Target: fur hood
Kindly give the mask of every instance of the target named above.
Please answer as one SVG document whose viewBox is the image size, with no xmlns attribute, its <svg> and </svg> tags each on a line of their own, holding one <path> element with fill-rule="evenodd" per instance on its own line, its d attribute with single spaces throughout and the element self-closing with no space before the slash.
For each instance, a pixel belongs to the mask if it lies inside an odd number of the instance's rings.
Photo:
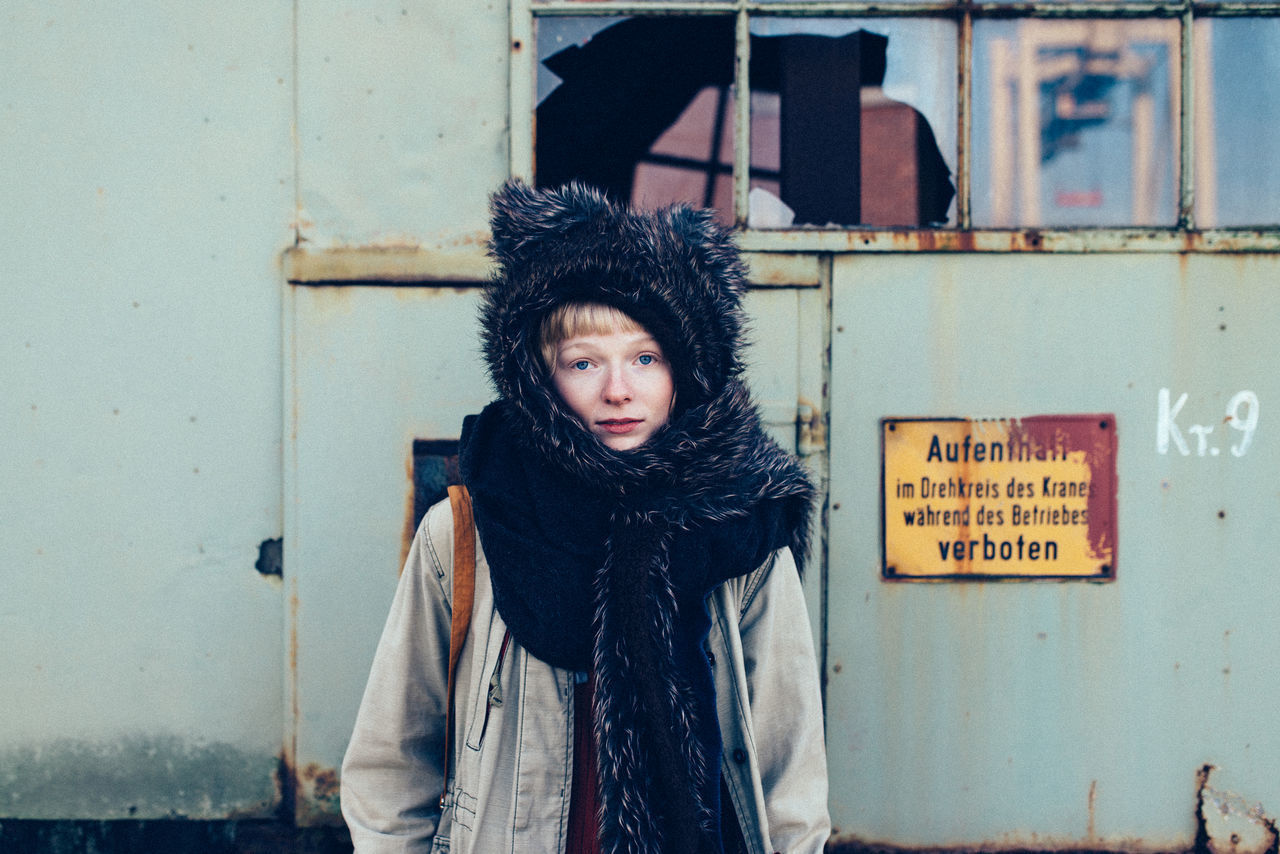
<svg viewBox="0 0 1280 854">
<path fill-rule="evenodd" d="M 745 270 L 728 232 L 713 221 L 710 212 L 679 205 L 653 212 L 634 211 L 610 202 L 600 191 L 576 183 L 544 191 L 512 180 L 493 196 L 491 254 L 499 266 L 486 291 L 481 316 L 484 351 L 494 385 L 503 400 L 510 402 L 532 447 L 584 482 L 625 499 L 645 497 L 640 513 L 658 513 L 681 528 L 693 520 L 729 518 L 766 497 L 795 496 L 798 513 L 792 547 L 801 566 L 808 552 L 809 503 L 813 491 L 801 466 L 765 435 L 742 379 L 741 349 L 745 318 L 740 304 L 746 285 Z M 621 453 L 611 451 L 588 432 L 561 401 L 542 362 L 539 343 L 541 320 L 556 306 L 577 300 L 612 304 L 641 323 L 657 339 L 674 370 L 676 407 L 668 423 L 641 448 Z"/>
<path fill-rule="evenodd" d="M 716 690 L 703 647 L 711 626 L 704 601 L 717 585 L 755 569 L 781 546 L 790 546 L 799 565 L 807 553 L 812 488 L 800 463 L 767 438 L 741 379 L 743 267 L 728 234 L 705 213 L 678 206 L 655 212 L 633 212 L 580 184 L 542 191 L 511 181 L 493 197 L 492 254 L 498 265 L 480 308 L 485 356 L 500 399 L 464 425 L 459 464 L 476 506 L 476 522 L 489 562 L 496 606 L 517 641 L 535 656 L 553 665 L 592 673 L 595 682 L 592 723 L 599 763 L 601 849 L 611 854 L 683 851 L 716 854 L 721 851 L 720 766 L 722 745 L 715 712 Z M 672 368 L 677 405 L 667 422 L 637 449 L 614 452 L 593 435 L 561 400 L 540 355 L 540 328 L 545 315 L 565 302 L 598 302 L 615 306 L 642 324 L 658 341 Z"/>
</svg>

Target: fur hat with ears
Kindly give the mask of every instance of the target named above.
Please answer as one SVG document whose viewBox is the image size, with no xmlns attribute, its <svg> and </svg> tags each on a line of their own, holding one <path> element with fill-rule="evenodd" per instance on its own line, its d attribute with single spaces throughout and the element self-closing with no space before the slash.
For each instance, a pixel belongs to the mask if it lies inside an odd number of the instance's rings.
<svg viewBox="0 0 1280 854">
<path fill-rule="evenodd" d="M 676 376 L 677 400 L 683 409 L 711 400 L 742 368 L 739 357 L 743 317 L 740 303 L 745 287 L 745 272 L 728 232 L 713 221 L 710 212 L 678 206 L 654 212 L 633 211 L 613 203 L 597 190 L 574 182 L 555 189 L 533 189 L 513 179 L 492 196 L 492 253 L 499 270 L 489 289 L 482 316 L 487 358 L 497 390 L 507 400 L 530 396 L 529 381 L 539 376 L 538 347 L 541 320 L 555 307 L 566 302 L 597 302 L 614 306 L 641 323 L 658 341 Z"/>
<path fill-rule="evenodd" d="M 772 566 L 775 555 L 788 546 L 801 566 L 807 551 L 813 489 L 801 464 L 767 437 L 740 377 L 744 273 L 736 248 L 708 212 L 678 206 L 653 212 L 632 211 L 579 184 L 536 190 L 513 180 L 493 195 L 491 252 L 499 267 L 486 290 L 481 310 L 483 349 L 500 398 L 464 424 L 460 447 L 460 473 L 471 492 L 497 609 L 514 638 L 529 654 L 553 666 L 593 673 L 596 682 L 592 716 L 601 786 L 600 835 L 603 852 L 626 854 L 679 850 L 709 854 L 721 850 L 720 762 L 722 754 L 714 680 L 702 645 L 711 626 L 705 598 L 724 581 Z M 657 339 L 676 379 L 676 411 L 641 447 L 612 451 L 587 429 L 559 397 L 540 353 L 541 321 L 557 306 L 572 302 L 605 303 L 636 319 Z"/>
</svg>

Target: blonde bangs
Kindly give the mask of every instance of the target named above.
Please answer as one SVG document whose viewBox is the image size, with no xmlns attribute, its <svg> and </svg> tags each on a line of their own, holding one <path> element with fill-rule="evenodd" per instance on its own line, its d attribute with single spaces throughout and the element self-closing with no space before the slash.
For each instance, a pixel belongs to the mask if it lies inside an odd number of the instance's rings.
<svg viewBox="0 0 1280 854">
<path fill-rule="evenodd" d="M 616 307 L 600 303 L 567 303 L 556 308 L 543 319 L 540 332 L 540 348 L 544 363 L 550 373 L 555 371 L 558 347 L 564 341 L 574 337 L 643 330 L 642 325 Z"/>
</svg>

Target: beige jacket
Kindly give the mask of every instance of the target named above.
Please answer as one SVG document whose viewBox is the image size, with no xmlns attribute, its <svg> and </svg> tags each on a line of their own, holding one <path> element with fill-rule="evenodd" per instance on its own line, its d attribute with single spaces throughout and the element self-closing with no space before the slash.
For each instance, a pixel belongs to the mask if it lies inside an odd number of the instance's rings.
<svg viewBox="0 0 1280 854">
<path fill-rule="evenodd" d="M 564 851 L 572 771 L 574 672 L 545 665 L 512 641 L 503 654 L 504 623 L 494 608 L 487 563 L 477 542 L 476 590 L 471 628 L 459 663 L 448 789 L 441 812 L 445 693 L 452 591 L 452 514 L 447 500 L 429 510 L 414 539 L 377 652 L 342 769 L 341 804 L 357 853 L 418 852 L 557 854 Z M 721 585 L 709 598 L 713 622 L 709 639 L 723 747 L 723 774 L 751 854 L 820 852 L 830 832 L 822 712 L 813 645 L 802 593 L 790 551 L 783 549 L 765 567 Z"/>
</svg>

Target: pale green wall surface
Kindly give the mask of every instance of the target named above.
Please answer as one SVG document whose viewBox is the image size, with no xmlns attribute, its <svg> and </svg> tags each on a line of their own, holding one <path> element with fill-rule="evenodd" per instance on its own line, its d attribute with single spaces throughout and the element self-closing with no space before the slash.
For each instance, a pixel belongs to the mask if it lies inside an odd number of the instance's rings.
<svg viewBox="0 0 1280 854">
<path fill-rule="evenodd" d="M 298 133 L 301 239 L 311 248 L 358 245 L 447 247 L 473 245 L 487 234 L 487 196 L 507 177 L 508 45 L 507 4 L 490 2 L 465 4 L 385 2 L 335 4 L 300 1 L 298 31 Z"/>
<path fill-rule="evenodd" d="M 281 744 L 283 607 L 280 584 L 254 570 L 261 541 L 281 536 L 281 349 L 279 252 L 292 243 L 293 169 L 290 137 L 292 12 L 287 3 L 201 4 L 6 3 L 0 28 L 5 83 L 0 100 L 0 215 L 5 238 L 0 245 L 0 480 L 7 485 L 0 508 L 0 815 L 32 818 L 202 816 L 270 810 L 276 797 L 273 777 Z"/>
<path fill-rule="evenodd" d="M 0 98 L 0 436 L 0 650 L 0 818 L 220 817 L 267 814 L 279 800 L 278 759 L 297 774 L 299 823 L 337 822 L 336 774 L 406 543 L 414 438 L 448 438 L 491 396 L 475 341 L 475 287 L 301 287 L 285 284 L 281 256 L 288 247 L 470 249 L 486 232 L 486 197 L 508 174 L 508 26 L 506 5 L 255 3 L 191 7 L 150 2 L 109 9 L 69 2 L 9 4 L 0 21 L 0 56 L 8 81 Z M 907 846 L 1189 847 L 1195 839 L 1196 772 L 1207 764 L 1246 801 L 1277 810 L 1276 657 L 1277 448 L 1268 412 L 1280 395 L 1274 368 L 1276 257 L 1112 253 L 1071 255 L 856 254 L 840 257 L 822 287 L 753 291 L 751 377 L 772 430 L 785 442 L 793 397 L 829 403 L 830 433 L 812 461 L 820 474 L 830 451 L 830 564 L 805 582 L 825 651 L 833 816 L 842 838 Z M 888 416 L 1011 416 L 1114 412 L 1119 434 L 1119 571 L 1115 583 L 891 585 L 879 579 L 879 419 Z M 1215 424 L 1218 457 L 1156 448 L 1158 389 L 1189 395 L 1179 423 Z M 1231 455 L 1226 402 L 1244 388 L 1256 393 L 1262 416 L 1247 454 Z M 256 571 L 259 543 L 284 537 L 284 579 Z"/>
<path fill-rule="evenodd" d="M 833 819 L 843 836 L 910 846 L 1189 850 L 1196 841 L 1199 771 L 1215 765 L 1211 781 L 1271 816 L 1279 799 L 1280 738 L 1274 725 L 1280 594 L 1273 577 L 1280 543 L 1280 450 L 1269 408 L 1280 398 L 1280 382 L 1273 368 L 1273 320 L 1280 315 L 1280 266 L 1274 256 L 981 256 L 850 258 L 837 261 L 833 294 L 831 498 L 827 709 Z M 880 580 L 880 417 L 1018 417 L 1075 413 L 1114 414 L 1118 440 L 1117 578 L 1113 582 L 897 583 Z M 1228 402 L 1243 389 L 1257 395 L 1259 415 L 1252 443 L 1237 456 L 1244 433 L 1224 423 Z M 1189 451 L 1157 445 L 1160 388 L 1188 399 L 1175 419 Z M 1188 428 L 1195 424 L 1212 426 L 1203 457 Z"/>
</svg>

